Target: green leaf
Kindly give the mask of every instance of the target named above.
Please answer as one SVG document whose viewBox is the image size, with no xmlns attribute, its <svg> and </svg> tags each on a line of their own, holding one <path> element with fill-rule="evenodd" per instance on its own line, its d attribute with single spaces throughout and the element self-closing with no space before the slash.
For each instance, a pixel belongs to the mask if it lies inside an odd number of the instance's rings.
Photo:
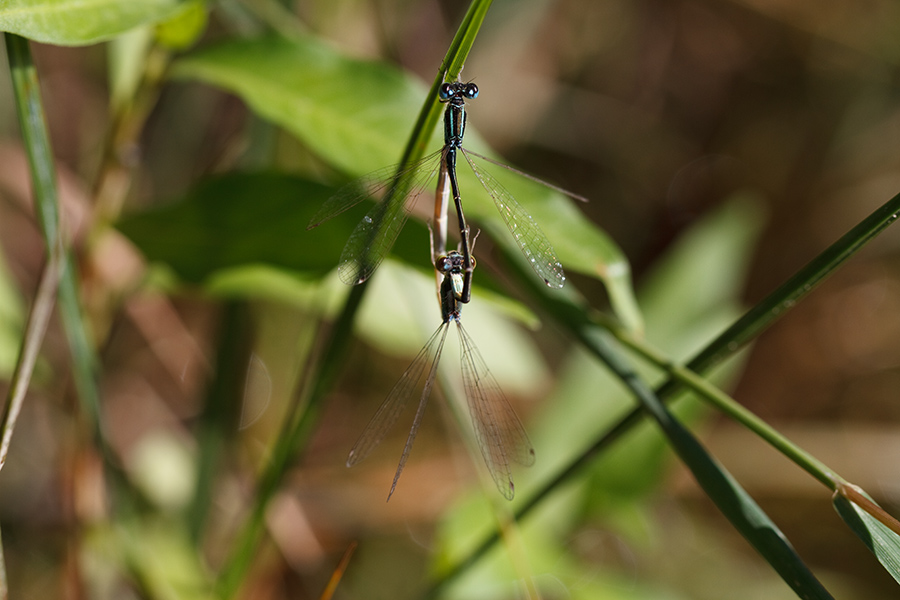
<svg viewBox="0 0 900 600">
<path fill-rule="evenodd" d="M 184 0 L 181 6 L 171 17 L 156 26 L 156 40 L 163 46 L 173 50 L 183 50 L 194 44 L 205 31 L 208 20 L 208 11 L 205 0 Z"/>
<path fill-rule="evenodd" d="M 741 307 L 738 301 L 743 291 L 750 258 L 764 221 L 764 205 L 760 198 L 749 192 L 740 192 L 735 194 L 679 238 L 643 278 L 638 296 L 647 324 L 647 337 L 652 344 L 678 359 L 690 356 L 740 316 Z"/>
<path fill-rule="evenodd" d="M 664 348 L 673 357 L 687 356 L 740 314 L 740 298 L 750 257 L 760 231 L 761 204 L 745 196 L 737 196 L 699 222 L 678 239 L 645 276 L 638 294 L 648 327 L 646 337 L 652 344 Z M 569 358 L 559 376 L 560 383 L 552 397 L 547 399 L 532 431 L 537 448 L 549 449 L 531 472 L 539 480 L 547 480 L 611 426 L 633 405 L 633 399 L 623 392 L 608 368 L 580 351 Z M 668 456 L 664 443 L 657 430 L 644 427 L 608 450 L 590 469 L 594 490 L 622 501 L 632 502 L 659 484 L 659 475 Z M 635 369 L 648 380 L 657 375 L 656 369 L 649 367 Z M 681 404 L 680 410 L 698 406 L 694 402 Z"/>
<path fill-rule="evenodd" d="M 237 93 L 255 112 L 287 129 L 336 168 L 355 177 L 398 162 L 419 107 L 427 100 L 424 85 L 389 65 L 347 58 L 314 38 L 302 37 L 289 40 L 275 37 L 224 43 L 178 60 L 173 66 L 172 76 L 200 80 Z M 604 232 L 587 220 L 569 199 L 534 182 L 500 168 L 485 166 L 534 218 L 553 245 L 565 268 L 604 279 L 619 317 L 632 329 L 640 328 L 640 315 L 631 290 L 630 268 L 621 251 Z M 459 175 L 468 214 L 500 243 L 518 253 L 517 247 L 493 202 L 468 166 L 460 164 Z M 476 134 L 472 116 L 467 131 L 466 146 L 485 155 L 490 152 Z M 432 151 L 440 147 L 440 140 L 432 134 Z"/>
<path fill-rule="evenodd" d="M 878 520 L 855 503 L 840 495 L 834 495 L 833 505 L 842 519 L 876 557 L 885 569 L 896 581 L 900 584 L 900 537 Z"/>
<path fill-rule="evenodd" d="M 153 41 L 153 32 L 147 27 L 134 29 L 113 39 L 107 46 L 108 73 L 111 101 L 111 105 L 117 115 L 123 110 L 127 103 L 132 101 L 145 73 L 144 66 Z"/>
<path fill-rule="evenodd" d="M 336 258 L 355 224 L 355 215 L 341 215 L 324 226 L 311 231 L 305 230 L 310 218 L 320 205 L 332 192 L 331 188 L 286 175 L 234 173 L 202 183 L 179 202 L 159 209 L 125 218 L 118 225 L 119 229 L 137 245 L 150 260 L 167 264 L 184 280 L 198 284 L 222 269 L 253 264 L 266 264 L 304 273 L 322 275 L 336 266 Z"/>
<path fill-rule="evenodd" d="M 259 115 L 278 124 L 308 144 L 328 162 L 340 170 L 355 176 L 398 162 L 415 117 L 425 97 L 425 87 L 402 72 L 385 64 L 347 58 L 314 38 L 306 37 L 288 40 L 279 36 L 259 39 L 228 42 L 207 48 L 177 60 L 171 70 L 172 77 L 195 79 L 224 88 L 238 95 Z"/>
<path fill-rule="evenodd" d="M 344 243 L 361 215 L 351 210 L 312 230 L 305 230 L 310 218 L 333 189 L 296 177 L 270 173 L 232 173 L 200 184 L 181 200 L 168 206 L 128 217 L 117 226 L 152 261 L 164 264 L 184 281 L 205 286 L 206 290 L 220 296 L 266 298 L 307 305 L 314 301 L 312 281 L 335 268 Z M 429 329 L 441 322 L 431 318 L 439 315 L 434 294 L 433 270 L 426 254 L 421 253 L 422 244 L 427 244 L 428 234 L 423 226 L 410 224 L 394 248 L 410 264 L 417 265 L 423 273 L 407 274 L 404 287 L 378 272 L 375 277 L 380 290 L 367 305 L 373 307 L 360 321 L 364 335 L 386 350 L 398 351 L 395 337 L 402 332 L 400 347 L 416 351 L 423 340 L 419 331 L 411 342 L 408 332 L 423 323 Z M 537 325 L 536 317 L 520 305 L 479 286 L 476 292 L 480 299 L 497 311 L 530 326 Z M 396 311 L 398 304 L 427 306 L 424 322 L 411 323 L 411 314 L 405 311 L 385 320 L 384 315 Z M 467 308 L 467 323 L 483 322 L 476 327 L 490 330 L 497 315 L 482 319 L 480 307 Z M 333 281 L 337 299 L 346 286 Z M 396 266 L 386 266 L 385 271 L 396 273 Z M 506 334 L 495 333 L 488 338 L 502 337 Z"/>
<path fill-rule="evenodd" d="M 180 0 L 7 0 L 0 5 L 0 31 L 10 32 L 41 42 L 59 45 L 86 45 L 108 40 L 140 25 L 158 22 L 170 16 L 179 8 Z"/>
<path fill-rule="evenodd" d="M 179 522 L 160 520 L 147 520 L 139 522 L 126 522 L 115 532 L 117 544 L 113 550 L 122 553 L 126 566 L 136 581 L 140 582 L 144 596 L 164 600 L 211 600 L 216 597 L 212 592 L 210 578 L 207 571 Z"/>
</svg>

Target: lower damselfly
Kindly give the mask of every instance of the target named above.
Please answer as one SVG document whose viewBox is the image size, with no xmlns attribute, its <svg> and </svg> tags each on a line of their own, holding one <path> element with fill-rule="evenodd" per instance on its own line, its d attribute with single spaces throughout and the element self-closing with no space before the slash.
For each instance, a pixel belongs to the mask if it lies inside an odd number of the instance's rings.
<svg viewBox="0 0 900 600">
<path fill-rule="evenodd" d="M 393 246 L 415 201 L 439 174 L 436 195 L 435 226 L 446 235 L 446 221 L 441 223 L 441 214 L 446 214 L 446 202 L 440 211 L 437 207 L 452 192 L 460 223 L 463 254 L 468 254 L 468 230 L 462 215 L 456 171 L 457 150 L 461 153 L 495 204 L 515 241 L 538 276 L 550 287 L 559 288 L 565 284 L 565 274 L 547 237 L 532 217 L 496 179 L 481 167 L 477 167 L 473 159 L 477 158 L 510 170 L 578 200 L 586 201 L 584 198 L 462 147 L 466 121 L 465 100 L 478 97 L 478 88 L 474 83 L 444 82 L 439 91 L 439 100 L 447 104 L 444 114 L 444 147 L 407 167 L 391 167 L 377 171 L 339 189 L 311 219 L 308 229 L 313 228 L 369 198 L 381 199 L 354 229 L 343 250 L 338 269 L 341 280 L 350 285 L 361 283 L 370 277 Z M 438 243 L 432 258 L 433 263 L 444 252 Z"/>
<path fill-rule="evenodd" d="M 462 378 L 476 440 L 488 469 L 501 494 L 511 501 L 515 492 L 511 470 L 512 461 L 527 466 L 534 463 L 534 451 L 521 422 L 489 370 L 476 346 L 462 324 L 460 314 L 463 290 L 467 290 L 471 272 L 462 253 L 453 251 L 437 260 L 435 266 L 443 276 L 440 293 L 441 299 L 442 322 L 389 393 L 351 450 L 346 463 L 349 468 L 366 458 L 383 439 L 396 422 L 411 398 L 421 389 L 418 406 L 388 496 L 388 501 L 394 492 L 420 426 L 437 374 L 438 365 L 451 323 L 455 323 L 459 336 Z M 420 383 L 424 375 L 424 385 Z"/>
</svg>

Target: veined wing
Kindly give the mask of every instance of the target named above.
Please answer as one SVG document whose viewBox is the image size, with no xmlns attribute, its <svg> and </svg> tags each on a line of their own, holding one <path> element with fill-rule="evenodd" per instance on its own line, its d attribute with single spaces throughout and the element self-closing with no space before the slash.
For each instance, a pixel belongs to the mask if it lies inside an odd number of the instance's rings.
<svg viewBox="0 0 900 600">
<path fill-rule="evenodd" d="M 332 196 L 327 199 L 313 216 L 307 226 L 307 230 L 317 227 L 326 221 L 342 213 L 367 199 L 379 199 L 388 194 L 398 181 L 415 179 L 421 170 L 433 174 L 435 168 L 431 163 L 440 154 L 440 150 L 430 154 L 402 169 L 400 165 L 395 165 L 383 168 L 363 176 L 339 188 Z M 412 189 L 411 185 L 407 187 L 408 191 Z"/>
<path fill-rule="evenodd" d="M 339 189 L 322 207 L 311 220 L 308 229 L 312 228 L 370 197 L 381 197 L 381 202 L 375 205 L 355 228 L 343 249 L 338 268 L 341 281 L 350 285 L 361 283 L 370 277 L 393 246 L 408 216 L 412 203 L 436 173 L 440 163 L 438 151 L 421 160 L 400 172 L 391 167 L 377 171 Z"/>
<path fill-rule="evenodd" d="M 426 365 L 432 362 L 433 351 L 436 343 L 442 344 L 442 332 L 445 328 L 443 323 L 429 339 L 394 386 L 367 425 L 349 453 L 346 463 L 347 467 L 351 467 L 363 461 L 383 439 L 396 422 L 420 380 Z"/>
<path fill-rule="evenodd" d="M 466 160 L 492 199 L 516 242 L 537 275 L 551 288 L 562 288 L 565 282 L 565 273 L 549 241 L 535 220 L 495 178 L 486 171 L 477 168 L 468 151 L 461 149 Z"/>
<path fill-rule="evenodd" d="M 395 489 L 400 476 L 407 460 L 422 419 L 434 383 L 441 354 L 449 327 L 447 323 L 443 323 L 430 338 L 395 385 L 368 424 L 348 455 L 346 466 L 351 467 L 364 460 L 383 439 L 396 422 L 399 416 L 416 390 L 428 364 L 428 374 L 423 387 L 418 408 L 396 471 L 388 497 L 388 501 Z"/>
<path fill-rule="evenodd" d="M 587 197 L 570 191 L 506 164 L 477 152 L 467 149 L 466 152 L 471 156 L 473 156 L 514 173 L 550 189 L 558 192 L 580 202 L 589 203 L 590 201 Z"/>
<path fill-rule="evenodd" d="M 442 351 L 449 326 L 449 322 L 444 322 L 438 329 L 426 345 L 426 349 L 436 345 L 433 351 L 428 353 L 433 354 L 428 376 L 423 387 L 418 408 L 408 435 L 387 499 L 389 501 L 396 488 L 400 476 L 405 466 L 424 414 L 436 377 Z"/>
<path fill-rule="evenodd" d="M 535 457 L 534 451 L 523 425 L 487 367 L 477 348 L 460 321 L 456 319 L 460 340 L 462 373 L 465 391 L 477 441 L 488 469 L 498 489 L 504 497 L 512 501 L 515 491 L 510 465 L 511 460 L 526 466 L 533 464 Z"/>
<path fill-rule="evenodd" d="M 374 206 L 353 231 L 342 252 L 338 268 L 339 275 L 343 282 L 350 285 L 361 283 L 370 277 L 393 246 L 408 217 L 413 202 L 423 190 L 426 184 L 432 179 L 438 168 L 436 163 L 430 170 L 426 167 L 394 177 L 391 182 L 382 201 Z"/>
</svg>

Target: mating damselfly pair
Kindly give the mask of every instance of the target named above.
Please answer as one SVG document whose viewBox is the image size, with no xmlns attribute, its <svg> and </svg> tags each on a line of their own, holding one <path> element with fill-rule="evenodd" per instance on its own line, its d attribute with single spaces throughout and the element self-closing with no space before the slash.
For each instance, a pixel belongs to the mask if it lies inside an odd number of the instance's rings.
<svg viewBox="0 0 900 600">
<path fill-rule="evenodd" d="M 347 465 L 352 466 L 363 460 L 383 439 L 417 390 L 428 367 L 417 410 L 388 497 L 392 495 L 409 454 L 435 381 L 438 365 L 450 323 L 455 321 L 459 334 L 463 382 L 476 439 L 488 469 L 500 492 L 510 500 L 514 494 L 510 463 L 533 464 L 534 451 L 521 423 L 459 319 L 462 304 L 469 302 L 475 261 L 472 255 L 473 241 L 464 215 L 456 168 L 458 155 L 461 154 L 494 202 L 514 239 L 535 272 L 548 286 L 558 288 L 564 285 L 565 275 L 549 241 L 532 217 L 498 181 L 472 159 L 477 158 L 510 170 L 580 200 L 584 199 L 463 147 L 466 119 L 465 101 L 478 97 L 478 87 L 472 83 L 446 82 L 440 87 L 439 99 L 447 104 L 444 114 L 444 144 L 441 149 L 411 165 L 380 170 L 342 188 L 324 204 L 310 222 L 312 228 L 369 198 L 382 198 L 355 228 L 343 250 L 338 269 L 342 282 L 353 285 L 367 280 L 389 252 L 407 219 L 413 203 L 437 177 L 431 259 L 438 273 L 442 323 L 392 389 L 349 454 Z M 460 249 L 446 252 L 448 200 L 451 196 L 453 200 L 459 225 Z"/>
</svg>

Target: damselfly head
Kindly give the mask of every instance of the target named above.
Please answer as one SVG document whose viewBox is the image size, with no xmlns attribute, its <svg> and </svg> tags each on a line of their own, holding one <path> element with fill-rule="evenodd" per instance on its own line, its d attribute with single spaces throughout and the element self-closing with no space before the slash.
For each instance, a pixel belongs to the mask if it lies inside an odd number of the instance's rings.
<svg viewBox="0 0 900 600">
<path fill-rule="evenodd" d="M 447 256 L 443 256 L 438 259 L 435 264 L 436 269 L 441 273 L 448 274 L 461 273 L 465 268 L 465 260 L 462 254 L 454 250 L 449 252 Z"/>
<path fill-rule="evenodd" d="M 466 100 L 467 99 L 475 99 L 478 95 L 479 91 L 477 85 L 473 83 L 451 82 L 444 82 L 439 89 L 439 100 L 442 102 L 448 102 L 454 99 Z"/>
</svg>

